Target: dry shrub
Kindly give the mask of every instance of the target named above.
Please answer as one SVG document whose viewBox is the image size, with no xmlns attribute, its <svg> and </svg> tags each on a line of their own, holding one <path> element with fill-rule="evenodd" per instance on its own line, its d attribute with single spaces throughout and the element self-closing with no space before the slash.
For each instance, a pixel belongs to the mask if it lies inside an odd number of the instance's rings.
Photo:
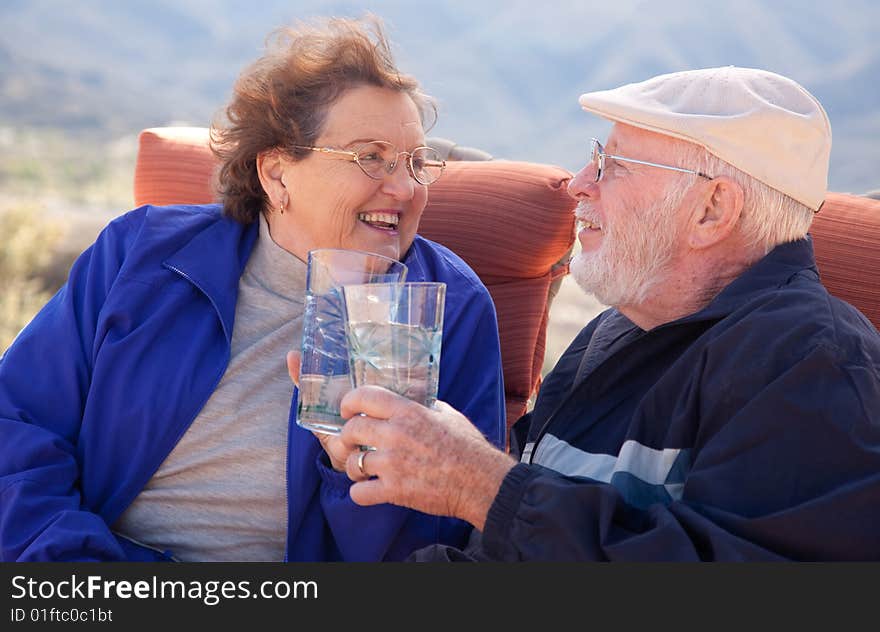
<svg viewBox="0 0 880 632">
<path fill-rule="evenodd" d="M 47 283 L 46 277 L 56 260 L 56 250 L 64 233 L 63 225 L 41 219 L 34 209 L 21 207 L 9 210 L 0 210 L 0 233 L 3 243 L 0 253 L 0 339 L 0 352 L 5 351 L 18 333 L 33 317 L 58 288 L 56 282 Z"/>
</svg>

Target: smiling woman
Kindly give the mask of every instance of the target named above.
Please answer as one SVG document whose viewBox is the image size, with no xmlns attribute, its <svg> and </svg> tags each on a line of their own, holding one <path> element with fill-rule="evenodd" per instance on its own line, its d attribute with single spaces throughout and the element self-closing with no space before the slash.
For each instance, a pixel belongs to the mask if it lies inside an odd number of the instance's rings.
<svg viewBox="0 0 880 632">
<path fill-rule="evenodd" d="M 329 20 L 325 28 L 317 26 L 279 29 L 272 34 L 266 54 L 240 76 L 224 120 L 216 121 L 212 129 L 212 149 L 221 161 L 220 184 L 227 215 L 249 222 L 263 212 L 274 240 L 303 261 L 309 248 L 344 247 L 371 250 L 396 258 L 409 249 L 427 199 L 426 183 L 414 177 L 408 152 L 404 168 L 396 170 L 401 153 L 423 148 L 425 124 L 437 117 L 433 100 L 420 92 L 417 80 L 397 70 L 379 23 L 372 19 L 373 34 L 350 20 Z M 382 161 L 393 169 L 378 170 L 364 166 L 377 159 L 366 150 L 377 142 L 396 151 L 394 158 Z M 377 214 L 393 218 L 379 227 Z"/>
<path fill-rule="evenodd" d="M 0 442 L 0 487 L 8 492 L 0 509 L 0 556 L 4 560 L 134 560 L 177 559 L 186 561 L 395 560 L 428 543 L 463 544 L 471 528 L 464 522 L 391 507 L 362 508 L 348 496 L 350 480 L 337 466 L 348 456 L 340 442 L 324 442 L 291 422 L 297 395 L 288 377 L 285 355 L 301 338 L 307 253 L 316 247 L 366 250 L 399 258 L 408 268 L 408 281 L 440 281 L 448 285 L 438 397 L 466 413 L 496 446 L 505 443 L 504 396 L 495 309 L 486 289 L 473 271 L 453 252 L 416 234 L 431 184 L 443 173 L 443 161 L 425 146 L 425 124 L 436 112 L 413 78 L 397 70 L 378 20 L 329 19 L 274 32 L 266 53 L 240 75 L 224 119 L 212 127 L 212 147 L 220 162 L 221 204 L 140 207 L 112 222 L 73 266 L 68 281 L 11 346 L 0 365 L 0 413 L 6 441 Z M 40 384 L 53 384 L 50 398 Z"/>
<path fill-rule="evenodd" d="M 343 93 L 328 109 L 321 134 L 316 141 L 318 145 L 342 148 L 358 157 L 358 163 L 346 158 L 351 155 L 325 152 L 308 153 L 302 158 L 290 156 L 279 150 L 263 151 L 256 160 L 261 183 L 275 210 L 266 215 L 273 240 L 300 259 L 305 259 L 308 250 L 316 248 L 345 248 L 365 250 L 396 258 L 409 249 L 427 200 L 427 186 L 413 178 L 407 161 L 395 160 L 393 170 L 383 169 L 375 177 L 359 166 L 367 161 L 374 163 L 383 159 L 378 152 L 370 153 L 367 149 L 380 143 L 414 150 L 425 145 L 424 135 L 415 104 L 407 94 L 387 88 L 368 85 L 353 87 Z"/>
</svg>

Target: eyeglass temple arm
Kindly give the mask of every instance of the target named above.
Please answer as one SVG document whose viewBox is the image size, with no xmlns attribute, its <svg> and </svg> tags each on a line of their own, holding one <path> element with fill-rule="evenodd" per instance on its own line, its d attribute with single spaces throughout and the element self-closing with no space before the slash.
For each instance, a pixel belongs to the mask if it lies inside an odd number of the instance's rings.
<svg viewBox="0 0 880 632">
<path fill-rule="evenodd" d="M 608 154 L 605 154 L 607 157 L 617 161 L 629 162 L 649 166 L 659 167 L 679 172 L 694 174 L 711 180 L 713 177 L 701 172 L 693 170 L 655 163 Z"/>
<path fill-rule="evenodd" d="M 297 145 L 293 145 L 294 148 L 301 149 L 310 150 L 310 151 L 328 154 L 335 154 L 346 155 L 352 157 L 352 159 L 356 159 L 357 155 L 355 152 L 344 150 L 337 149 L 326 147 L 316 147 Z"/>
</svg>

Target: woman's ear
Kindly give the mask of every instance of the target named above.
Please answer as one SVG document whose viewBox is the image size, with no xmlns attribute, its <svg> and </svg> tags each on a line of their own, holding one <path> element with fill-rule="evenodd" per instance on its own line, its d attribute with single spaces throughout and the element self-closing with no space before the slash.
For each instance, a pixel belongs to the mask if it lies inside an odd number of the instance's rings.
<svg viewBox="0 0 880 632">
<path fill-rule="evenodd" d="M 709 183 L 709 187 L 695 213 L 690 233 L 689 246 L 695 249 L 701 249 L 710 247 L 722 241 L 728 237 L 736 225 L 742 212 L 744 198 L 743 189 L 737 182 L 726 176 L 718 176 Z"/>
<path fill-rule="evenodd" d="M 284 180 L 284 155 L 275 148 L 258 154 L 256 161 L 258 175 L 263 189 L 269 201 L 272 210 L 278 210 L 283 213 L 288 203 L 289 195 Z"/>
</svg>

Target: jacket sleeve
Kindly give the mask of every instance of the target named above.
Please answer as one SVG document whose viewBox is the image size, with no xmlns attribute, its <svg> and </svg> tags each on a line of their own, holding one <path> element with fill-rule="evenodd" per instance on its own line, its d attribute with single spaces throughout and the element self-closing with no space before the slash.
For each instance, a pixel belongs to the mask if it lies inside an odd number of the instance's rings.
<svg viewBox="0 0 880 632">
<path fill-rule="evenodd" d="M 3 561 L 28 561 L 121 560 L 129 557 L 126 551 L 141 559 L 145 556 L 128 545 L 122 545 L 99 516 L 83 507 L 78 482 L 80 476 L 77 443 L 84 410 L 89 396 L 93 351 L 100 342 L 95 336 L 100 310 L 115 279 L 124 256 L 124 242 L 130 217 L 126 216 L 110 225 L 92 246 L 79 257 L 72 268 L 67 282 L 22 331 L 0 360 L 0 555 Z"/>
<path fill-rule="evenodd" d="M 819 346 L 767 385 L 741 401 L 732 414 L 705 417 L 702 422 L 679 500 L 636 508 L 624 502 L 617 488 L 609 484 L 565 476 L 538 466 L 519 464 L 508 474 L 490 510 L 484 533 L 484 547 L 493 560 L 609 560 L 646 561 L 807 559 L 880 560 L 880 522 L 876 504 L 880 494 L 880 428 L 876 416 L 880 406 L 880 383 L 876 364 L 852 365 L 835 350 Z M 721 400 L 740 387 L 728 374 L 724 391 L 714 391 L 712 398 Z"/>
<path fill-rule="evenodd" d="M 487 290 L 483 287 L 475 288 L 448 288 L 441 359 L 439 397 L 463 413 L 498 447 L 505 444 L 505 403 L 500 350 L 495 309 Z M 322 478 L 321 501 L 323 510 L 342 558 L 346 560 L 402 560 L 414 550 L 430 544 L 439 543 L 460 546 L 466 542 L 471 529 L 470 525 L 457 519 L 436 517 L 390 505 L 360 507 L 353 503 L 348 493 L 351 483 L 343 473 L 331 471 L 325 457 L 318 460 Z"/>
</svg>

